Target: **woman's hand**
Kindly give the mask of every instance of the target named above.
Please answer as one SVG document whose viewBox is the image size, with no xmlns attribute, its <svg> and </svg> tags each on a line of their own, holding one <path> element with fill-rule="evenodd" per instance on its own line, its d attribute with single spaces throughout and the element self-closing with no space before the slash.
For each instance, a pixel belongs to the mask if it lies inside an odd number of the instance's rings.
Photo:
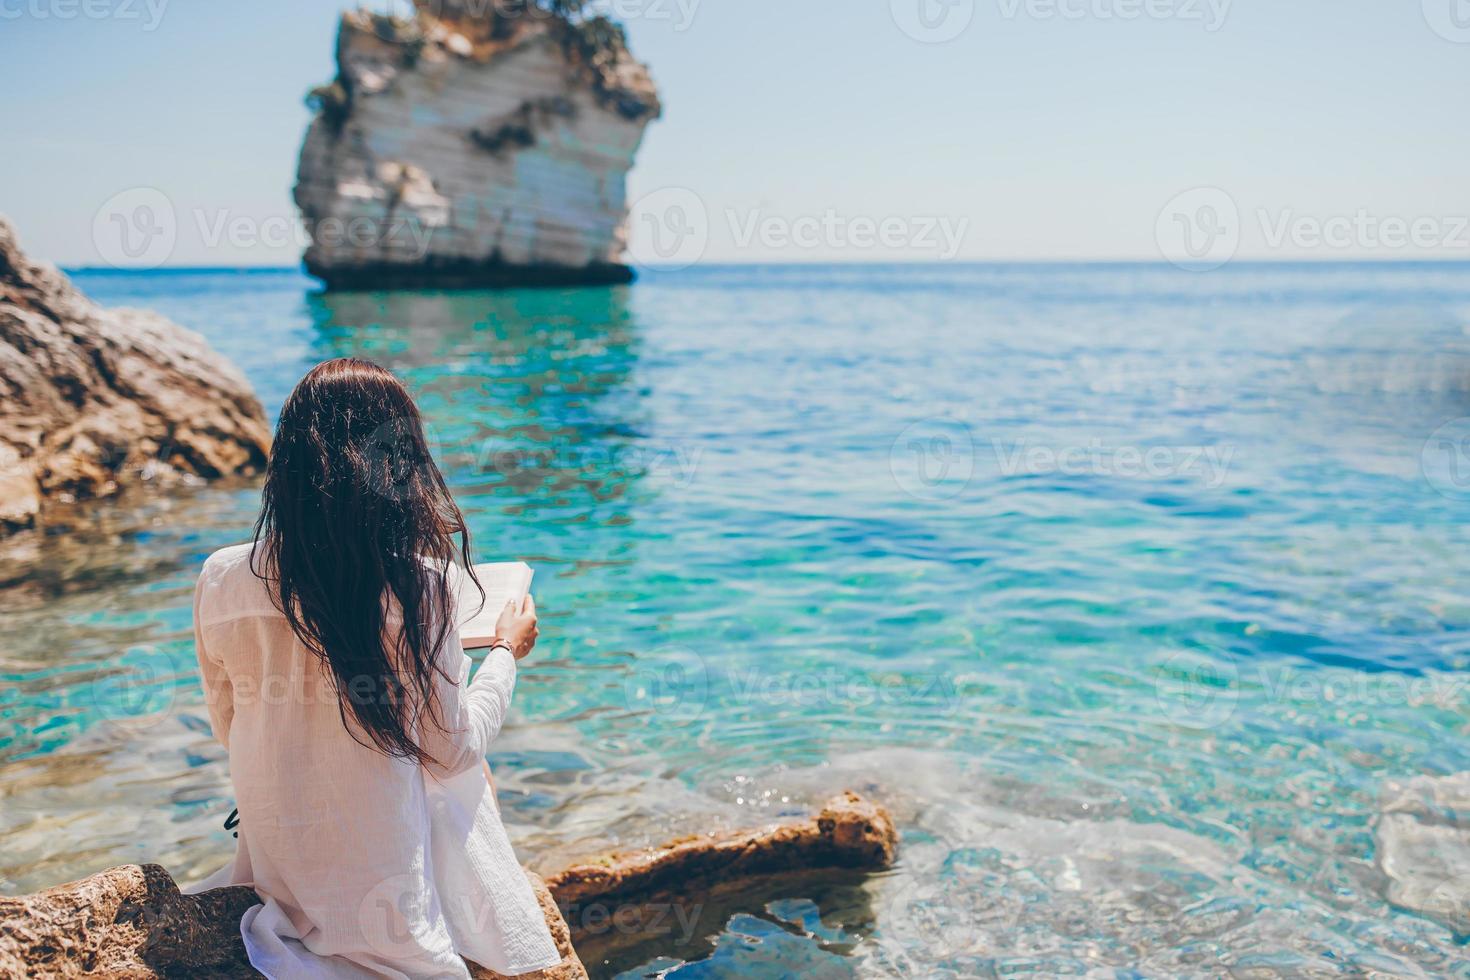
<svg viewBox="0 0 1470 980">
<path fill-rule="evenodd" d="M 534 599 L 527 594 L 522 608 L 517 610 L 515 601 L 509 601 L 497 620 L 496 635 L 510 643 L 512 654 L 516 660 L 524 659 L 534 647 L 539 634 Z"/>
</svg>

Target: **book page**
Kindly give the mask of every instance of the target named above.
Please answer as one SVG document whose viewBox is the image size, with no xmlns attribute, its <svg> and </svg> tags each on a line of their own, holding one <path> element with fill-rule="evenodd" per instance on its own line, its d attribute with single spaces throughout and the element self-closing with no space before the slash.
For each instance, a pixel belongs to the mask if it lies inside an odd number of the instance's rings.
<svg viewBox="0 0 1470 980">
<path fill-rule="evenodd" d="M 507 602 L 514 600 L 519 605 L 529 593 L 533 571 L 525 562 L 483 563 L 474 567 L 475 574 L 485 591 L 485 598 L 482 605 L 478 592 L 467 575 L 461 576 L 459 583 L 460 636 L 466 650 L 486 647 L 495 635 L 496 624 Z"/>
</svg>

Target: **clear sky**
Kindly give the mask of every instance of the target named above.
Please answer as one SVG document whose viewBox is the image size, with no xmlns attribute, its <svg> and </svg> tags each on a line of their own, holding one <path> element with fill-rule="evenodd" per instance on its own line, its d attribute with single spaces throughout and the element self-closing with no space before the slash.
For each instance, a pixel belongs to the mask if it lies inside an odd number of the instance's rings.
<svg viewBox="0 0 1470 980">
<path fill-rule="evenodd" d="M 603 0 L 624 17 L 635 53 L 652 65 L 667 111 L 650 129 L 631 179 L 632 198 L 697 202 L 703 224 L 699 257 L 708 261 L 863 261 L 959 259 L 1158 259 L 1179 246 L 1171 235 L 1225 228 L 1231 256 L 1287 258 L 1470 257 L 1470 130 L 1463 102 L 1470 89 L 1470 3 L 1465 0 Z M 93 220 L 112 195 L 139 187 L 158 188 L 186 215 L 169 262 L 178 265 L 294 264 L 300 249 L 289 233 L 270 242 L 209 242 L 208 226 L 224 216 L 269 231 L 295 220 L 290 195 L 309 87 L 331 78 L 335 20 L 345 4 L 331 0 L 0 0 L 0 211 L 14 219 L 29 250 L 65 265 L 99 264 Z M 1211 237 L 1201 237 L 1193 258 L 1209 263 Z"/>
</svg>

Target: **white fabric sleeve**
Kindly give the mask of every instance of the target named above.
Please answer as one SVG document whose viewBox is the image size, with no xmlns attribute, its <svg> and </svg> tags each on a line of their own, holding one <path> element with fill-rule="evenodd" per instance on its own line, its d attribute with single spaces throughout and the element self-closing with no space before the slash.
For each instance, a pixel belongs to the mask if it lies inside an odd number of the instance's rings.
<svg viewBox="0 0 1470 980">
<path fill-rule="evenodd" d="M 441 726 L 436 726 L 426 716 L 421 734 L 421 746 L 435 762 L 428 767 L 434 775 L 442 777 L 457 775 L 481 764 L 508 715 L 516 679 L 516 662 L 510 652 L 500 647 L 490 650 L 473 679 L 465 683 L 472 666 L 470 659 L 464 652 L 457 632 L 451 631 L 441 653 L 440 664 L 453 682 L 436 673 L 435 686 Z"/>
<path fill-rule="evenodd" d="M 234 695 L 232 683 L 221 662 L 210 655 L 205 643 L 205 631 L 201 616 L 201 600 L 205 587 L 205 578 L 202 574 L 195 589 L 193 618 L 196 654 L 200 671 L 201 683 L 209 715 L 211 729 L 216 740 L 228 751 L 229 745 L 229 733 L 234 714 Z"/>
</svg>

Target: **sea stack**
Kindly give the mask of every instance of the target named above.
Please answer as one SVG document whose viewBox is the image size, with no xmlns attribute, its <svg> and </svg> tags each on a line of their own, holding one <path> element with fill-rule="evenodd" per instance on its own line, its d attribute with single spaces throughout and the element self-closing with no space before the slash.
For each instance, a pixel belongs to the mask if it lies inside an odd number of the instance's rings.
<svg viewBox="0 0 1470 980">
<path fill-rule="evenodd" d="M 626 243 L 626 178 L 646 127 L 662 110 L 647 68 L 632 58 L 621 29 L 607 19 L 564 12 L 579 5 L 545 0 L 416 0 L 414 17 L 402 20 L 356 9 L 342 15 L 337 43 L 337 78 L 310 94 L 317 111 L 302 148 L 294 197 L 311 238 L 304 260 L 308 271 L 334 289 L 455 288 L 620 283 L 633 278 L 622 258 Z"/>
<path fill-rule="evenodd" d="M 160 484 L 187 478 L 213 478 L 257 473 L 265 469 L 271 434 L 265 414 L 245 378 L 199 336 L 150 311 L 99 308 L 54 267 L 25 256 L 8 221 L 0 216 L 0 443 L 0 535 L 37 525 L 55 505 L 114 495 L 132 482 Z"/>
</svg>

